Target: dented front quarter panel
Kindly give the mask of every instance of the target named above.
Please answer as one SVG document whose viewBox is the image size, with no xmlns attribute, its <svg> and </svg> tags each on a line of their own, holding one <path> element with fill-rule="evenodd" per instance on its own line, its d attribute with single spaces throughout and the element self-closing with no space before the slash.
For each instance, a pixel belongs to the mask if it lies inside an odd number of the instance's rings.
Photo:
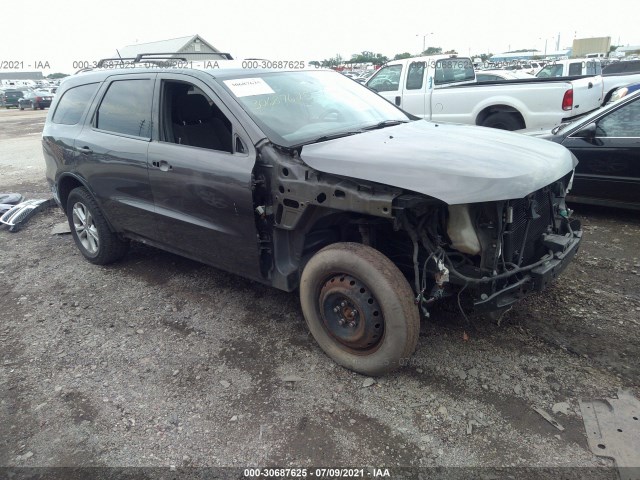
<svg viewBox="0 0 640 480">
<path fill-rule="evenodd" d="M 306 164 L 318 171 L 375 182 L 424 194 L 452 205 L 522 198 L 564 176 L 576 166 L 578 160 L 565 148 L 556 144 L 516 133 L 482 127 L 442 124 L 419 120 L 408 123 L 319 143 L 307 145 L 302 148 L 301 157 Z"/>
</svg>

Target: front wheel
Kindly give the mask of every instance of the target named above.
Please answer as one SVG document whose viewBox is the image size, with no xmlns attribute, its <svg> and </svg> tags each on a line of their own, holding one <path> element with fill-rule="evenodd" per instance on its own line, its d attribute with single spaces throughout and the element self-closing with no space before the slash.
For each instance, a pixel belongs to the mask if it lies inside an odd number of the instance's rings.
<svg viewBox="0 0 640 480">
<path fill-rule="evenodd" d="M 100 265 L 109 264 L 121 258 L 126 254 L 128 243 L 120 238 L 116 233 L 112 232 L 107 222 L 91 194 L 83 187 L 78 187 L 70 192 L 67 203 L 67 215 L 72 235 L 77 246 L 81 253 L 89 262 Z"/>
<path fill-rule="evenodd" d="M 394 264 L 380 252 L 370 247 L 355 243 L 337 243 L 324 248 L 314 255 L 305 266 L 300 283 L 300 300 L 304 316 L 309 329 L 317 342 L 327 355 L 342 366 L 365 375 L 379 375 L 392 371 L 405 363 L 416 348 L 420 325 L 419 312 L 414 303 L 414 294 L 406 279 Z"/>
</svg>

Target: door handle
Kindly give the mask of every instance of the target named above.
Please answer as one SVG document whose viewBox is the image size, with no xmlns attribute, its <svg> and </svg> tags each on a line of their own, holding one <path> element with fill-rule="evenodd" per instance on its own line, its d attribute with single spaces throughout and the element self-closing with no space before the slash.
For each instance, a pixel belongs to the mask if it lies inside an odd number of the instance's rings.
<svg viewBox="0 0 640 480">
<path fill-rule="evenodd" d="M 89 154 L 93 153 L 92 149 L 86 146 L 82 147 L 79 147 L 77 150 L 82 153 Z"/>
<path fill-rule="evenodd" d="M 395 104 L 398 106 L 400 106 L 401 102 L 401 98 L 400 96 L 396 96 L 395 99 Z"/>
<path fill-rule="evenodd" d="M 172 170 L 173 166 L 166 161 L 162 160 L 163 161 L 153 161 L 152 164 L 154 167 L 158 168 L 162 171 L 166 172 Z"/>
<path fill-rule="evenodd" d="M 588 86 L 589 89 L 593 88 L 593 84 L 594 83 L 590 82 L 589 81 Z"/>
</svg>

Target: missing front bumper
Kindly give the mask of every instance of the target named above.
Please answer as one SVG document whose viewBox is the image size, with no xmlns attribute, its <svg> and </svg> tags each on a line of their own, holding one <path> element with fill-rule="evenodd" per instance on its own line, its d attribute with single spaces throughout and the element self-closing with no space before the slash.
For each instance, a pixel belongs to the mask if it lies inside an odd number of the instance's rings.
<svg viewBox="0 0 640 480">
<path fill-rule="evenodd" d="M 543 264 L 532 269 L 519 280 L 489 296 L 484 296 L 479 300 L 474 302 L 475 309 L 480 312 L 501 310 L 511 305 L 532 292 L 544 290 L 550 284 L 564 271 L 578 251 L 582 236 L 582 231 L 574 231 L 571 238 L 558 236 L 555 240 L 566 239 L 566 241 L 556 242 L 555 245 L 562 244 L 562 250 L 556 249 L 552 258 Z"/>
</svg>

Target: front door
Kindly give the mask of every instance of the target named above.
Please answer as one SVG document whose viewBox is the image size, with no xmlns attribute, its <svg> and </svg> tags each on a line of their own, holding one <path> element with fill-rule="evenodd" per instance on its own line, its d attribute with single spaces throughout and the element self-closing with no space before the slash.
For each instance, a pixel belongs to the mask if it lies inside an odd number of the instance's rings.
<svg viewBox="0 0 640 480">
<path fill-rule="evenodd" d="M 159 241 L 174 251 L 246 277 L 259 279 L 259 254 L 252 193 L 252 172 L 255 162 L 255 150 L 235 118 L 206 84 L 191 76 L 176 74 L 158 74 L 159 85 L 156 110 L 158 129 L 158 139 L 151 142 L 148 153 L 150 182 L 154 199 Z"/>
<path fill-rule="evenodd" d="M 569 137 L 562 143 L 575 154 L 579 161 L 576 173 L 572 194 L 585 197 L 609 199 L 621 202 L 640 202 L 640 96 L 633 101 L 625 104 L 597 120 L 595 138 L 590 139 L 573 136 Z"/>
</svg>

